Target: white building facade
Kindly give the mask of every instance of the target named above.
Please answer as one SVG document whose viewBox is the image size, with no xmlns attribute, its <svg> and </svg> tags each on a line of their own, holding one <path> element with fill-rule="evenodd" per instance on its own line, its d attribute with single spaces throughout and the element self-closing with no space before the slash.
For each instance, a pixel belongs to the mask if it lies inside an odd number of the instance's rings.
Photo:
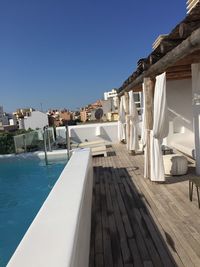
<svg viewBox="0 0 200 267">
<path fill-rule="evenodd" d="M 8 116 L 4 113 L 3 108 L 3 106 L 0 106 L 0 124 L 1 126 L 8 125 L 9 125 L 9 123 Z"/>
<path fill-rule="evenodd" d="M 104 92 L 104 100 L 109 100 L 107 99 L 111 98 L 117 97 L 117 90 L 115 89 L 110 90 L 112 91 Z"/>
<path fill-rule="evenodd" d="M 24 117 L 24 119 L 20 119 L 24 121 L 22 122 L 21 120 L 20 125 L 20 127 L 19 128 L 27 130 L 30 128 L 34 130 L 37 129 L 42 129 L 43 127 L 48 125 L 48 115 L 42 112 L 38 111 L 32 111 L 29 117 Z"/>
</svg>

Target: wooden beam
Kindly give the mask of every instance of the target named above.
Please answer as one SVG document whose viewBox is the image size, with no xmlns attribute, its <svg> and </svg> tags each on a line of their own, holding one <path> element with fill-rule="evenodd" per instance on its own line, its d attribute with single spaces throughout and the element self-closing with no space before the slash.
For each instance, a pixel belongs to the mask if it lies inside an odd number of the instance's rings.
<svg viewBox="0 0 200 267">
<path fill-rule="evenodd" d="M 178 61 L 174 64 L 174 66 L 183 65 L 191 65 L 193 63 L 200 63 L 200 50 L 196 51 L 186 56 L 182 59 Z"/>
<path fill-rule="evenodd" d="M 166 77 L 167 81 L 180 81 L 185 80 L 189 80 L 193 77 L 190 75 L 186 76 L 176 77 L 169 77 L 171 76 L 167 77 L 169 76 Z"/>
<path fill-rule="evenodd" d="M 132 89 L 134 92 L 142 92 L 143 90 L 142 85 L 139 85 L 135 87 Z"/>
<path fill-rule="evenodd" d="M 184 40 L 182 39 L 175 40 L 167 39 L 167 38 L 163 40 L 160 45 L 160 49 L 161 53 L 165 54 L 181 43 Z"/>
<path fill-rule="evenodd" d="M 143 91 L 142 84 L 140 84 L 136 86 L 131 88 L 129 91 L 133 90 L 131 91 L 135 92 L 142 92 Z"/>
<path fill-rule="evenodd" d="M 190 79 L 191 77 L 191 66 L 190 64 L 188 65 L 181 65 L 169 67 L 166 71 L 167 80 L 175 80 Z"/>
<path fill-rule="evenodd" d="M 143 58 L 141 59 L 137 62 L 138 68 L 141 68 L 142 70 L 143 71 L 148 69 L 149 67 L 149 62 L 147 58 Z"/>
<path fill-rule="evenodd" d="M 187 71 L 189 72 L 174 73 L 167 73 L 166 76 L 167 80 L 175 80 L 190 79 L 191 77 L 191 71 Z"/>
<path fill-rule="evenodd" d="M 200 29 L 198 29 L 192 33 L 190 37 L 189 37 L 180 44 L 175 48 L 169 52 L 157 62 L 150 67 L 147 71 L 145 71 L 140 75 L 132 82 L 128 85 L 120 92 L 119 91 L 119 95 L 123 95 L 125 91 L 129 91 L 134 87 L 142 83 L 144 78 L 147 77 L 154 77 L 159 74 L 163 72 L 168 68 L 172 66 L 177 62 L 182 59 L 186 56 L 196 51 L 200 51 Z"/>
<path fill-rule="evenodd" d="M 191 33 L 192 32 L 200 27 L 200 20 L 196 21 L 192 21 L 184 22 L 179 25 L 179 34 L 180 38 L 187 38 Z"/>
<path fill-rule="evenodd" d="M 191 71 L 191 64 L 186 64 L 188 65 L 178 65 L 172 66 L 166 69 L 167 74 L 169 72 L 179 72 L 184 71 L 182 72 L 187 71 Z"/>
<path fill-rule="evenodd" d="M 155 51 L 155 52 L 152 53 L 149 57 L 149 64 L 152 65 L 156 63 L 163 55 L 160 53 Z"/>
</svg>

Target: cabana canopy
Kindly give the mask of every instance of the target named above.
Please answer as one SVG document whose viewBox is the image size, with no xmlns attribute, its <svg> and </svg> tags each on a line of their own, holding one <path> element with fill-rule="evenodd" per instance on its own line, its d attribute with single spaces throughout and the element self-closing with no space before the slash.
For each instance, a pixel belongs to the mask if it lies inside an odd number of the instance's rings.
<svg viewBox="0 0 200 267">
<path fill-rule="evenodd" d="M 199 2 L 186 17 L 183 21 L 176 26 L 169 35 L 162 36 L 158 42 L 156 40 L 156 46 L 147 58 L 143 58 L 139 60 L 137 69 L 128 78 L 118 90 L 118 96 L 120 97 L 131 90 L 136 91 L 142 91 L 142 87 L 143 83 L 146 83 L 146 93 L 148 96 L 145 101 L 147 111 L 145 116 L 147 117 L 145 124 L 146 124 L 143 139 L 147 148 L 145 153 L 149 154 L 145 158 L 149 161 L 150 159 L 150 144 L 152 135 L 153 125 L 150 121 L 153 121 L 153 98 L 154 86 L 153 81 L 155 77 L 166 71 L 166 80 L 181 80 L 195 78 L 192 77 L 191 64 L 200 63 L 200 2 Z M 200 151 L 200 136 L 198 133 L 198 123 L 194 124 L 195 134 L 195 149 Z M 152 174 L 149 166 L 151 162 L 145 162 L 145 172 L 147 178 L 154 174 Z M 199 113 L 195 105 L 196 111 L 192 113 L 196 122 L 199 117 Z M 200 171 L 200 157 L 196 157 L 196 166 L 199 166 Z M 198 85 L 199 94 L 200 96 L 200 85 Z M 192 98 L 195 98 L 194 94 Z"/>
<path fill-rule="evenodd" d="M 200 63 L 200 4 L 199 2 L 186 17 L 182 22 L 181 22 L 172 30 L 170 34 L 164 36 L 157 47 L 153 50 L 147 58 L 143 58 L 138 61 L 138 68 L 128 78 L 118 90 L 118 95 L 120 96 L 127 92 L 131 90 L 136 91 L 142 91 L 142 84 L 145 77 L 155 77 L 161 73 L 166 72 L 166 76 L 167 80 L 176 79 L 184 79 L 191 78 L 191 63 Z"/>
</svg>

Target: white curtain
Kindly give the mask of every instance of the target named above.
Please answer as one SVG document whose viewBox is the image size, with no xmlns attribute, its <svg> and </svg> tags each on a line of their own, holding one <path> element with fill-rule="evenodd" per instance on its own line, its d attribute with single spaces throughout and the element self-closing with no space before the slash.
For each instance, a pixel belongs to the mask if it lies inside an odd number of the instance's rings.
<svg viewBox="0 0 200 267">
<path fill-rule="evenodd" d="M 127 149 L 130 151 L 137 151 L 139 147 L 138 138 L 138 123 L 139 121 L 138 114 L 134 100 L 134 96 L 133 91 L 130 91 L 129 94 L 129 114 L 127 117 L 129 127 L 126 128 L 128 128 L 127 137 Z"/>
<path fill-rule="evenodd" d="M 145 89 L 146 83 L 145 85 L 146 79 L 144 79 L 144 82 L 142 86 L 143 86 L 143 110 L 142 121 L 142 125 L 141 138 L 142 144 L 144 148 L 144 177 L 147 178 L 151 175 L 148 172 L 148 167 L 147 150 L 147 146 L 146 148 L 147 142 L 147 137 L 146 120 L 146 104 L 145 100 L 146 98 Z"/>
<path fill-rule="evenodd" d="M 155 91 L 154 96 L 154 106 L 153 125 L 153 129 L 151 132 L 151 139 L 150 143 L 151 143 L 150 147 L 151 153 L 151 180 L 154 181 L 165 181 L 164 168 L 162 153 L 161 146 L 163 138 L 164 138 L 168 135 L 169 127 L 168 115 L 166 97 L 166 73 L 164 73 L 156 77 Z"/>
<path fill-rule="evenodd" d="M 125 113 L 125 96 L 122 96 L 120 100 L 119 111 L 118 129 L 118 139 L 120 143 L 122 141 L 125 140 L 126 136 L 125 135 L 126 122 Z"/>
<path fill-rule="evenodd" d="M 193 104 L 192 102 L 193 110 L 194 127 L 195 147 L 195 152 L 196 168 L 196 172 L 199 176 L 200 174 L 200 131 L 200 88 L 200 63 L 190 65 L 192 66 L 192 90 Z"/>
</svg>

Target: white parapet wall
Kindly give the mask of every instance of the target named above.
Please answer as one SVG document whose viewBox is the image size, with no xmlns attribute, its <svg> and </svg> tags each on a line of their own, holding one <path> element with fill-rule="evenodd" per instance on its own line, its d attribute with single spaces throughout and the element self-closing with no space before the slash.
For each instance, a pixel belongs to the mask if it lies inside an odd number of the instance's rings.
<svg viewBox="0 0 200 267">
<path fill-rule="evenodd" d="M 85 142 L 85 140 L 91 141 L 102 140 L 108 143 L 118 143 L 118 123 L 116 122 L 111 122 L 109 123 L 102 123 L 88 124 L 72 126 L 69 126 L 69 132 L 70 136 L 74 141 L 79 142 Z"/>
<path fill-rule="evenodd" d="M 92 188 L 93 182 L 93 174 L 92 161 L 90 149 L 83 149 L 74 152 L 70 160 L 60 176 L 54 187 L 35 218 L 18 247 L 12 257 L 7 266 L 10 267 L 61 267 L 87 267 L 89 263 L 90 237 L 91 221 Z"/>
<path fill-rule="evenodd" d="M 118 122 L 109 122 L 105 123 L 86 124 L 69 126 L 69 135 L 71 139 L 72 140 L 79 143 L 82 142 L 89 141 L 103 141 L 108 144 L 115 144 L 119 143 L 118 138 Z M 67 138 L 66 137 L 66 128 L 64 127 L 56 127 L 56 133 L 57 137 Z M 138 127 L 138 132 L 141 136 L 141 132 L 142 122 L 139 122 Z"/>
</svg>

